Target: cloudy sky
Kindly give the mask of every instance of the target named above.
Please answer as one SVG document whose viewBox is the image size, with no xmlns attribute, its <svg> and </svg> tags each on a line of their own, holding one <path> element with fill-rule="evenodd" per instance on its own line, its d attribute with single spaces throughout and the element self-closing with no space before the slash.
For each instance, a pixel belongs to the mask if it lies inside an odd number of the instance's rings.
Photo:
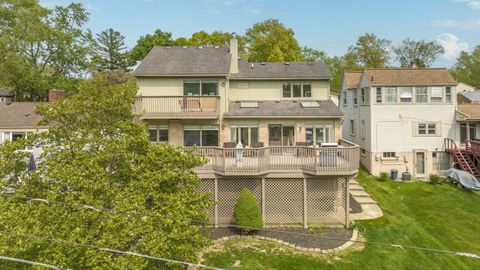
<svg viewBox="0 0 480 270">
<path fill-rule="evenodd" d="M 307 46 L 326 51 L 330 55 L 343 55 L 349 46 L 353 44 L 358 36 L 367 32 L 392 40 L 394 45 L 406 38 L 435 40 L 445 47 L 445 53 L 434 65 L 450 67 L 462 50 L 471 51 L 475 46 L 480 45 L 480 0 L 403 0 L 399 1 L 371 0 L 360 1 L 354 0 L 316 0 L 155 0 L 77 0 L 85 5 L 90 14 L 89 28 L 95 33 L 111 27 L 120 32 L 126 37 L 126 44 L 130 47 L 134 46 L 139 36 L 150 33 L 159 28 L 163 31 L 172 32 L 174 37 L 189 36 L 194 32 L 202 30 L 209 32 L 218 30 L 243 34 L 246 28 L 257 22 L 270 18 L 277 18 L 287 26 L 294 29 L 296 37 L 302 46 Z M 70 2 L 66 0 L 40 0 L 42 4 L 49 7 Z"/>
</svg>

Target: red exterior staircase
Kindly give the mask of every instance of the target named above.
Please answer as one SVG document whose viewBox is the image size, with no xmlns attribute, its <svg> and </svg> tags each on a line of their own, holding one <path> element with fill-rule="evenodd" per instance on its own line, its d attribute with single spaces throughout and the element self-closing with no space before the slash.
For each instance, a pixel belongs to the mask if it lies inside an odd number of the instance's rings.
<svg viewBox="0 0 480 270">
<path fill-rule="evenodd" d="M 477 153 L 472 153 L 471 147 L 469 147 L 470 143 L 471 142 L 467 142 L 467 148 L 461 148 L 457 147 L 456 143 L 451 139 L 445 138 L 445 150 L 448 152 L 453 154 L 454 160 L 457 165 L 463 170 L 473 175 L 478 179 L 480 179 L 480 162 L 479 158 L 475 154 Z"/>
</svg>

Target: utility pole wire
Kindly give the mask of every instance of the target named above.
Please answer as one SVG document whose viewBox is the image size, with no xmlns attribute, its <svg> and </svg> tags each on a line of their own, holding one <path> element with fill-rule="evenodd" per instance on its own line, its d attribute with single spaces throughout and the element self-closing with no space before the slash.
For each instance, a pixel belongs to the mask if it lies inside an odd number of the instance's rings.
<svg viewBox="0 0 480 270">
<path fill-rule="evenodd" d="M 43 263 L 32 261 L 27 260 L 18 258 L 9 257 L 0 255 L 0 260 L 2 260 L 27 264 L 44 267 L 45 268 L 59 270 L 73 270 L 69 268 L 64 268 L 53 265 Z"/>
<path fill-rule="evenodd" d="M 408 249 L 430 252 L 448 254 L 456 256 L 467 257 L 476 259 L 480 259 L 480 255 L 471 253 L 442 250 L 430 248 L 405 245 L 358 240 L 344 239 L 346 238 L 328 237 L 306 233 L 277 230 L 265 228 L 258 228 L 245 226 L 241 226 L 233 224 L 221 225 L 225 227 L 241 229 L 239 228 L 245 228 L 255 230 L 293 235 L 313 237 L 320 239 L 342 242 L 349 242 L 374 245 L 393 248 Z M 28 202 L 35 201 L 47 203 L 53 203 L 67 206 L 71 206 L 93 210 L 99 212 L 101 211 L 127 215 L 136 215 L 141 216 L 160 217 L 157 215 L 153 215 L 146 213 L 142 213 L 127 211 L 122 211 L 114 209 L 102 208 L 95 208 L 95 206 L 70 203 L 31 197 L 21 196 L 17 196 L 12 194 L 0 193 L 0 196 L 6 196 L 19 199 L 28 200 Z M 214 223 L 205 221 L 188 219 L 186 218 L 180 218 L 170 215 L 160 215 L 174 220 L 178 220 L 187 222 L 203 224 L 203 226 L 214 226 Z"/>
<path fill-rule="evenodd" d="M 92 249 L 125 255 L 137 256 L 138 257 L 166 262 L 181 264 L 186 265 L 192 267 L 198 267 L 206 269 L 217 270 L 225 270 L 227 269 L 209 266 L 201 264 L 192 263 L 188 262 L 171 259 L 159 257 L 143 254 L 127 251 L 113 249 L 106 247 L 102 247 L 90 244 L 85 244 L 81 243 L 71 242 L 64 240 L 34 235 L 15 232 L 7 231 L 0 230 L 0 233 L 6 235 L 11 236 L 28 238 L 57 243 L 73 246 L 83 247 Z M 64 269 L 62 268 L 51 268 L 54 269 Z"/>
</svg>

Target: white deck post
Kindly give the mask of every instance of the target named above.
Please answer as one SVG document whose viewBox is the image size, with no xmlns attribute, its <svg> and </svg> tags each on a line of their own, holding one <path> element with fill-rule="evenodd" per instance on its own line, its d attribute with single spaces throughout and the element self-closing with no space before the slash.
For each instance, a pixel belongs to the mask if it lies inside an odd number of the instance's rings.
<svg viewBox="0 0 480 270">
<path fill-rule="evenodd" d="M 261 181 L 261 193 L 262 191 L 261 198 L 261 207 L 262 215 L 263 227 L 265 227 L 265 214 L 266 216 L 265 209 L 265 177 L 262 177 Z"/>
<path fill-rule="evenodd" d="M 216 178 L 214 178 L 214 199 L 215 203 L 214 208 L 214 227 L 217 228 L 218 226 L 218 179 Z"/>
<path fill-rule="evenodd" d="M 304 176 L 303 181 L 303 224 L 304 228 L 308 228 L 307 211 L 307 180 Z"/>
<path fill-rule="evenodd" d="M 345 228 L 348 228 L 349 222 L 349 199 L 350 201 L 349 187 L 350 177 L 347 177 L 346 180 L 345 194 L 346 198 L 345 215 Z"/>
</svg>

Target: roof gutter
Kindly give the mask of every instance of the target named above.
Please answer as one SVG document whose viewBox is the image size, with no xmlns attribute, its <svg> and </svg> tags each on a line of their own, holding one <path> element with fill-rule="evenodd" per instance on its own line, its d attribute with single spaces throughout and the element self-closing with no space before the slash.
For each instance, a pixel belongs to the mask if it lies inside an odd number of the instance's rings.
<svg viewBox="0 0 480 270">
<path fill-rule="evenodd" d="M 223 118 L 234 119 L 245 119 L 243 118 L 252 119 L 264 118 L 283 119 L 301 119 L 305 118 L 312 119 L 341 119 L 344 117 L 342 116 L 301 116 L 297 115 L 281 116 L 261 115 L 257 115 L 251 116 L 252 115 L 246 116 L 228 115 L 224 115 Z"/>
</svg>

